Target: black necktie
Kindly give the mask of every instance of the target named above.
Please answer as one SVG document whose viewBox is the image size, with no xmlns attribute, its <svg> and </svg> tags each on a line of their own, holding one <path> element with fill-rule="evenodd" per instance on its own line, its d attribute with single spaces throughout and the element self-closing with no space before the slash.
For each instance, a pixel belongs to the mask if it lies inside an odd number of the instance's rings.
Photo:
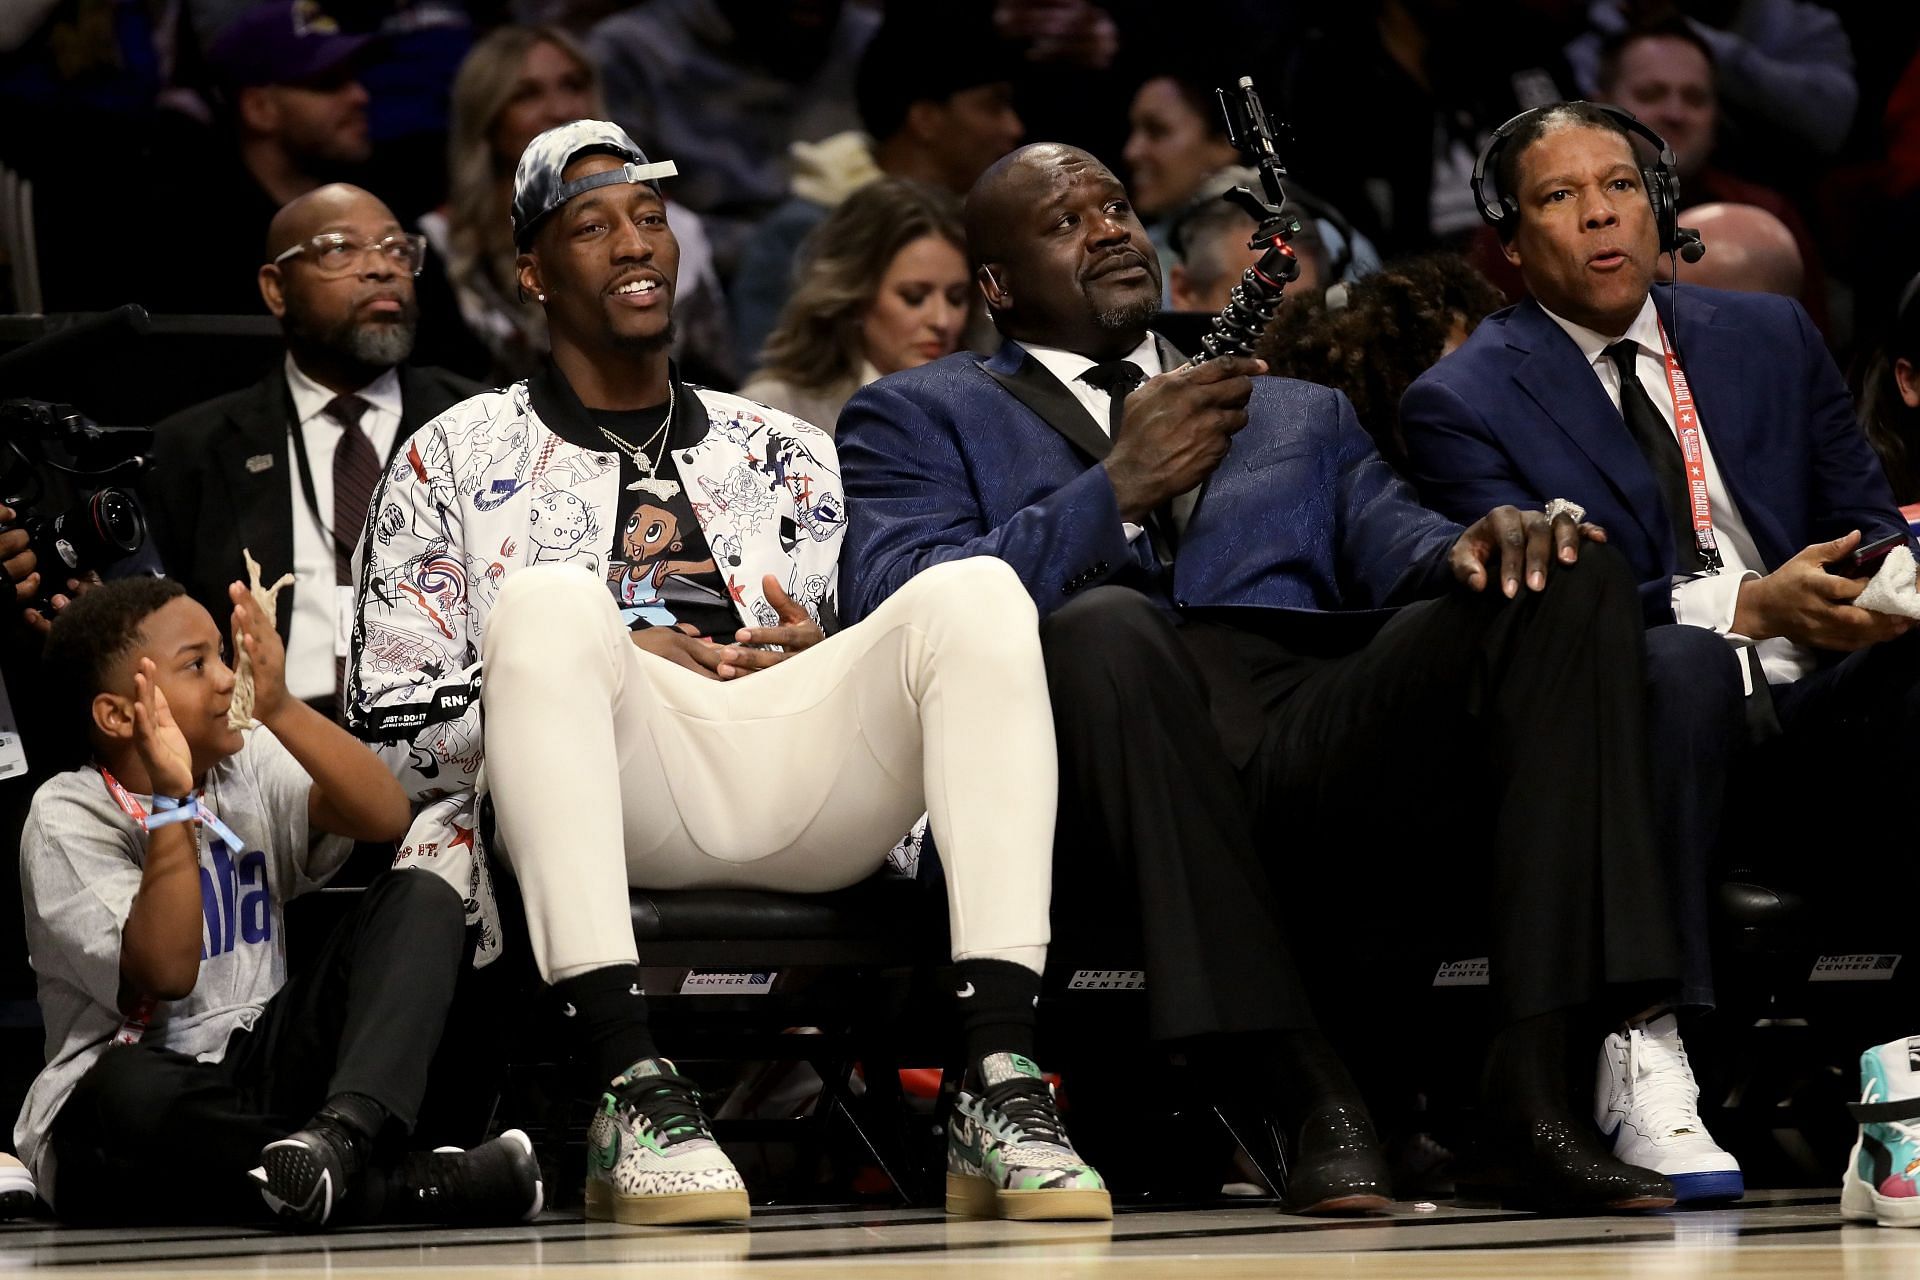
<svg viewBox="0 0 1920 1280">
<path fill-rule="evenodd" d="M 1120 433 L 1125 399 L 1147 379 L 1144 371 L 1130 359 L 1096 363 L 1079 375 L 1080 379 L 1092 386 L 1107 393 L 1110 399 L 1108 433 L 1111 439 L 1117 442 Z"/>
<path fill-rule="evenodd" d="M 1673 429 L 1668 425 L 1639 380 L 1636 372 L 1637 343 L 1625 339 L 1606 348 L 1619 374 L 1622 415 L 1658 480 L 1676 542 L 1676 564 L 1682 572 L 1693 572 L 1707 567 L 1695 537 L 1685 459 Z M 1755 647 L 1739 650 L 1740 659 L 1749 676 L 1750 690 L 1745 704 L 1751 737 L 1757 743 L 1770 739 L 1780 731 L 1767 679 Z"/>
<path fill-rule="evenodd" d="M 1126 398 L 1146 380 L 1145 372 L 1130 359 L 1096 363 L 1079 375 L 1080 380 L 1107 393 L 1110 399 L 1108 431 L 1111 440 L 1117 443 L 1121 432 Z M 1176 526 L 1170 503 L 1161 505 L 1147 520 L 1153 550 L 1161 565 L 1170 565 L 1177 540 Z"/>
<path fill-rule="evenodd" d="M 381 472 L 381 465 L 370 440 L 358 424 L 371 405 L 359 395 L 341 395 L 330 401 L 323 412 L 343 427 L 333 458 L 333 526 L 336 585 L 349 585 L 352 581 L 352 551 L 366 520 L 367 510 Z M 345 657 L 336 656 L 336 707 L 344 714 Z"/>
<path fill-rule="evenodd" d="M 1619 372 L 1621 412 L 1626 425 L 1654 473 L 1675 539 L 1676 569 L 1683 573 L 1694 573 L 1706 566 L 1696 540 L 1685 460 L 1674 431 L 1656 407 L 1638 377 L 1636 369 L 1638 343 L 1624 339 L 1609 346 L 1605 353 Z"/>
</svg>

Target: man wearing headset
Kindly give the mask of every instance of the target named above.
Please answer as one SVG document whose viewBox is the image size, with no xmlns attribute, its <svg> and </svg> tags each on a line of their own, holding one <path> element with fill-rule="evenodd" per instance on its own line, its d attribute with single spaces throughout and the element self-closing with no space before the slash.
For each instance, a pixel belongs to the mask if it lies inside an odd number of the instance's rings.
<svg viewBox="0 0 1920 1280">
<path fill-rule="evenodd" d="M 1604 527 L 1634 569 L 1646 614 L 1655 793 L 1673 863 L 1689 968 L 1682 1005 L 1712 1003 L 1706 963 L 1705 862 L 1719 834 L 1727 785 L 1772 776 L 1767 801 L 1725 810 L 1766 825 L 1775 848 L 1817 848 L 1822 843 L 1778 843 L 1784 804 L 1869 747 L 1892 752 L 1911 729 L 1920 639 L 1904 638 L 1911 621 L 1853 605 L 1875 565 L 1850 578 L 1857 550 L 1906 545 L 1906 527 L 1852 409 L 1840 376 L 1805 311 L 1793 299 L 1652 283 L 1659 253 L 1699 257 L 1698 236 L 1675 225 L 1679 200 L 1670 151 L 1645 126 L 1619 110 L 1576 101 L 1526 112 L 1498 130 L 1476 167 L 1476 200 L 1532 297 L 1485 320 L 1467 343 L 1412 384 L 1400 410 L 1415 479 L 1427 503 L 1456 516 L 1498 502 L 1533 508 L 1561 499 Z M 1672 1015 L 1654 1016 L 1609 1035 L 1601 1055 L 1595 1114 L 1622 1158 L 1667 1173 L 1683 1200 L 1724 1198 L 1742 1191 L 1738 1164 L 1712 1141 L 1696 1115 L 1697 1092 Z M 1659 147 L 1661 161 L 1643 169 L 1633 146 L 1636 133 Z M 1746 757 L 1747 739 L 1778 739 Z"/>
</svg>

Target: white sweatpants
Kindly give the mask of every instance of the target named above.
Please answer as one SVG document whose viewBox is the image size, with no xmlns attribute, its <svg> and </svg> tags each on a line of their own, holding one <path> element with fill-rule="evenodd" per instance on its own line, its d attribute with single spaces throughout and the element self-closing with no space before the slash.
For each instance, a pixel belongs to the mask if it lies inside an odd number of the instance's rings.
<svg viewBox="0 0 1920 1280">
<path fill-rule="evenodd" d="M 849 886 L 872 874 L 924 810 L 946 875 L 954 958 L 997 958 L 1041 970 L 1047 941 L 1058 761 L 1033 604 L 1012 570 L 998 559 L 979 558 L 941 564 L 915 577 L 865 621 L 767 670 L 726 682 L 713 681 L 633 645 L 605 583 L 578 565 L 532 566 L 508 578 L 489 617 L 483 648 L 486 768 L 503 852 L 520 884 L 538 968 L 548 982 L 637 958 L 626 889 L 745 887 L 813 893 Z"/>
</svg>

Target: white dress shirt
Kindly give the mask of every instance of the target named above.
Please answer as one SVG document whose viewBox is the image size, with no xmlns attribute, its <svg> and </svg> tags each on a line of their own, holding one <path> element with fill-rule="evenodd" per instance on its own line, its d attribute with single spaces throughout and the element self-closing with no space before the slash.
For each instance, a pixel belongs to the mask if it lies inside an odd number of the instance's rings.
<svg viewBox="0 0 1920 1280">
<path fill-rule="evenodd" d="M 1675 576 L 1671 602 L 1678 622 L 1714 630 L 1740 650 L 1753 649 L 1769 682 L 1792 683 L 1815 668 L 1815 653 L 1780 636 L 1757 643 L 1732 629 L 1741 585 L 1768 572 L 1749 530 L 1717 466 L 1709 439 L 1714 405 L 1696 402 L 1701 456 L 1711 505 L 1714 534 L 1724 566 L 1719 574 L 1710 576 Z M 1658 313 L 1650 295 L 1623 337 L 1638 344 L 1635 371 L 1645 391 L 1671 430 L 1674 426 L 1673 399 L 1667 379 Z M 1548 311 L 1547 315 L 1569 335 L 1589 362 L 1614 408 L 1620 408 L 1620 386 L 1618 368 L 1604 352 L 1615 340 Z M 1747 688 L 1751 691 L 1752 667 L 1743 660 Z"/>
<path fill-rule="evenodd" d="M 1099 363 L 1083 355 L 1060 348 L 1024 343 L 1018 344 L 1064 384 L 1086 410 L 1103 434 L 1110 434 L 1111 398 L 1107 391 L 1084 380 L 1081 375 Z M 1150 332 L 1133 351 L 1123 358 L 1137 365 L 1148 379 L 1164 372 L 1155 338 Z M 1131 543 L 1143 533 L 1143 526 L 1124 521 L 1123 526 L 1127 540 Z"/>
<path fill-rule="evenodd" d="M 284 367 L 300 432 L 289 429 L 288 499 L 293 517 L 293 604 L 286 658 L 286 687 L 293 696 L 307 701 L 335 695 L 336 637 L 342 635 L 343 610 L 335 582 L 335 560 L 329 528 L 333 515 L 333 457 L 344 428 L 323 410 L 337 395 L 305 375 L 288 355 Z M 402 395 L 397 372 L 391 368 L 356 393 L 371 405 L 359 422 L 382 464 L 392 449 L 401 421 Z M 303 495 L 298 464 L 290 455 L 303 437 L 320 520 L 316 520 Z M 269 583 L 284 571 L 282 566 L 262 565 L 262 578 Z M 356 542 L 361 530 L 342 531 Z"/>
</svg>

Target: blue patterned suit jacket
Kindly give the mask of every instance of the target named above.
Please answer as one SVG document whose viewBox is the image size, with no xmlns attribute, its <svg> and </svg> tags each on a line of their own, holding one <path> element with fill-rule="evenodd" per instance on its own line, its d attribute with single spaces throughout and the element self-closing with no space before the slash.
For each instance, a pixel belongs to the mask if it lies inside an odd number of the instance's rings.
<svg viewBox="0 0 1920 1280">
<path fill-rule="evenodd" d="M 1128 544 L 1111 484 L 1100 461 L 1109 452 L 1108 436 L 1067 389 L 1017 344 L 1009 342 L 989 361 L 965 352 L 880 380 L 859 391 L 842 413 L 836 435 L 850 515 L 840 577 L 842 610 L 854 621 L 868 613 L 913 575 L 936 562 L 976 555 L 998 556 L 1014 567 L 1044 615 L 1131 565 L 1158 575 L 1144 542 Z M 1276 610 L 1310 614 L 1387 608 L 1435 593 L 1451 581 L 1445 558 L 1460 528 L 1421 506 L 1376 451 L 1343 394 L 1288 378 L 1256 377 L 1250 419 L 1199 496 L 1175 558 L 1167 595 L 1181 607 Z M 1182 359 L 1162 344 L 1167 368 Z"/>
</svg>

